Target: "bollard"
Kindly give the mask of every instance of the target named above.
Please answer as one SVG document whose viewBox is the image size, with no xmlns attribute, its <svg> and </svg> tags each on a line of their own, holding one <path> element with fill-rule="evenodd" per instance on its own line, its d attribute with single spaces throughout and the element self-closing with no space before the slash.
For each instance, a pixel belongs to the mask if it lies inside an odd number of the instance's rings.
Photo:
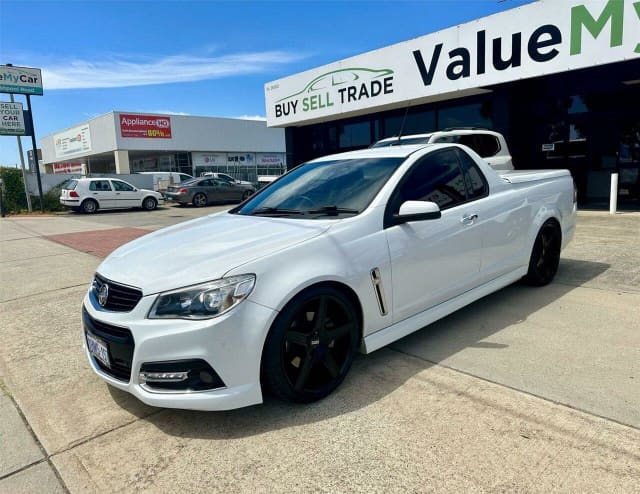
<svg viewBox="0 0 640 494">
<path fill-rule="evenodd" d="M 611 215 L 616 215 L 617 205 L 618 183 L 618 173 L 611 173 L 610 202 L 609 211 Z"/>
</svg>

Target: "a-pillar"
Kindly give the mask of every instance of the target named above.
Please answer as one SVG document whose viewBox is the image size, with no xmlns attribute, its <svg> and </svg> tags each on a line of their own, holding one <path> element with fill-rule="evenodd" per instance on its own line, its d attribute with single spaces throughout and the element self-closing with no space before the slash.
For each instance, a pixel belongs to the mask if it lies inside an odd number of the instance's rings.
<svg viewBox="0 0 640 494">
<path fill-rule="evenodd" d="M 129 156 L 127 150 L 114 150 L 116 173 L 119 174 L 129 174 L 130 172 Z"/>
</svg>

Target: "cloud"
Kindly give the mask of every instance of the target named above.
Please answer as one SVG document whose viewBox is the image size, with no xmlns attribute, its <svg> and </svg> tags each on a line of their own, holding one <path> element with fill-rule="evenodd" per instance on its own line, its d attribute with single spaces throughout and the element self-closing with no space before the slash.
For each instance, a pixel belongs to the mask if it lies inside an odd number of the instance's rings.
<svg viewBox="0 0 640 494">
<path fill-rule="evenodd" d="M 256 73 L 268 72 L 282 65 L 297 61 L 305 57 L 304 55 L 282 51 L 267 51 L 261 52 L 232 54 L 214 57 L 200 57 L 185 55 L 170 56 L 154 60 L 131 61 L 124 58 L 95 62 L 77 60 L 61 65 L 42 66 L 44 90 L 96 88 L 108 88 L 138 86 L 206 80 Z"/>
<path fill-rule="evenodd" d="M 145 111 L 141 110 L 137 112 L 140 113 L 161 114 L 167 115 L 188 116 L 192 115 L 191 114 L 186 112 L 182 112 L 167 110 L 157 110 Z"/>
<path fill-rule="evenodd" d="M 232 118 L 248 120 L 262 121 L 266 121 L 266 117 L 265 116 L 257 115 L 241 115 L 243 116 L 232 117 Z"/>
</svg>

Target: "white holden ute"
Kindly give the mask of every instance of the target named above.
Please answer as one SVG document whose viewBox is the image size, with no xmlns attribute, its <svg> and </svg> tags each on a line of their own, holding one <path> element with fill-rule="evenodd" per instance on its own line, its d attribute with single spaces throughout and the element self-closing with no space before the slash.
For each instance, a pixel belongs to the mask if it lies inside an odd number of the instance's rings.
<svg viewBox="0 0 640 494">
<path fill-rule="evenodd" d="M 560 254 L 574 234 L 576 215 L 574 185 L 568 170 L 517 171 L 498 173 L 469 148 L 454 143 L 382 147 L 317 158 L 290 171 L 233 209 L 161 229 L 120 247 L 100 264 L 82 304 L 82 331 L 89 364 L 102 379 L 153 406 L 205 410 L 225 410 L 261 403 L 266 392 L 288 401 L 307 403 L 326 397 L 345 380 L 356 352 L 370 353 L 429 324 L 482 297 L 524 278 L 530 285 L 543 286 L 551 282 L 558 269 Z"/>
</svg>

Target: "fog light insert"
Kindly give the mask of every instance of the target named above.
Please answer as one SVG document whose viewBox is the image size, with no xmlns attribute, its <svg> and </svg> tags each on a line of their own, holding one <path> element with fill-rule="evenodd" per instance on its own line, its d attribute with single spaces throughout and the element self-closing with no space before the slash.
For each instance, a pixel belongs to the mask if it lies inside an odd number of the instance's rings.
<svg viewBox="0 0 640 494">
<path fill-rule="evenodd" d="M 201 391 L 222 388 L 226 385 L 211 366 L 205 361 L 201 359 L 190 359 L 159 362 L 150 362 L 142 364 L 139 374 L 139 383 L 150 391 L 165 392 L 178 392 Z"/>
</svg>

